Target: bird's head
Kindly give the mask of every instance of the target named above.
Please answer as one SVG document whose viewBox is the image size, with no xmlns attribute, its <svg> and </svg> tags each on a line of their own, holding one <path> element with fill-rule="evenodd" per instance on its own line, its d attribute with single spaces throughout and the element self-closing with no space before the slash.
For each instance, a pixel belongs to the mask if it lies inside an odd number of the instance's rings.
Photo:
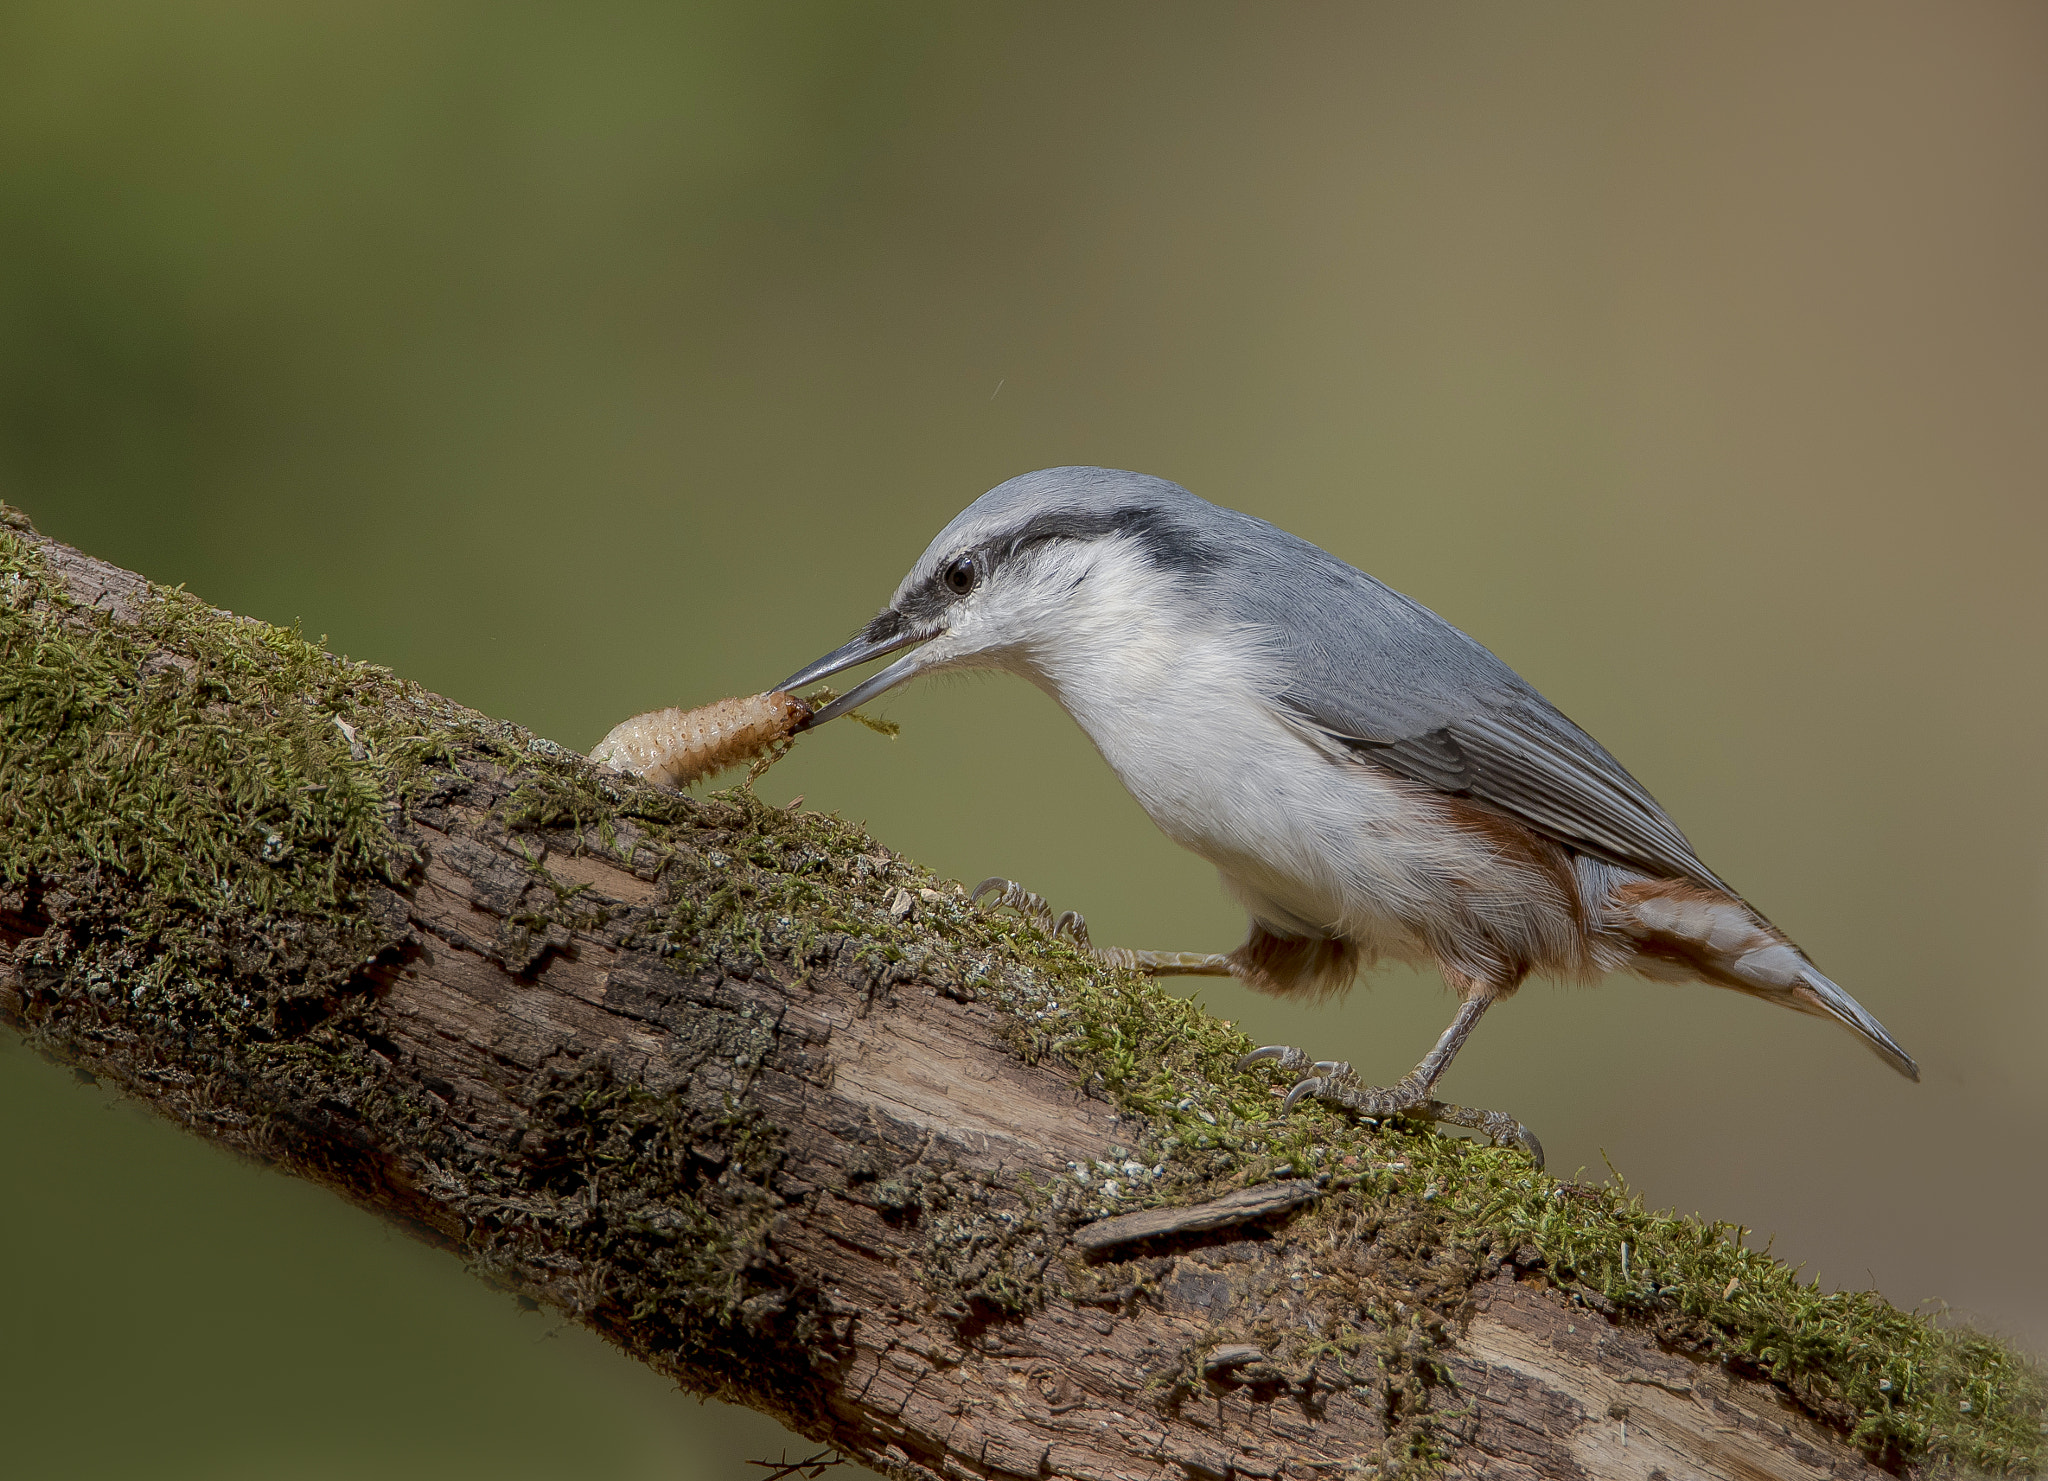
<svg viewBox="0 0 2048 1481">
<path fill-rule="evenodd" d="M 1109 646 L 1143 643 L 1148 632 L 1183 621 L 1192 610 L 1193 591 L 1228 555 L 1227 533 L 1216 525 L 1226 512 L 1161 479 L 1096 467 L 1042 469 L 1010 480 L 978 498 L 940 533 L 903 579 L 890 603 L 851 641 L 802 669 L 776 687 L 786 692 L 905 648 L 915 649 L 816 713 L 805 728 L 822 724 L 923 673 L 964 668 L 1008 669 L 1042 681 L 1065 662 Z"/>
</svg>

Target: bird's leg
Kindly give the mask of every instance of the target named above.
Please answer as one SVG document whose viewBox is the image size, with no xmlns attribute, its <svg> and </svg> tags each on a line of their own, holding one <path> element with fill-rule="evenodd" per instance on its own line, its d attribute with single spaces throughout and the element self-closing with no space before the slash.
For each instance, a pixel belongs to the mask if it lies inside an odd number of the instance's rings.
<svg viewBox="0 0 2048 1481">
<path fill-rule="evenodd" d="M 975 887 L 969 901 L 979 903 L 987 894 L 995 896 L 988 909 L 1014 909 L 1047 935 L 1066 939 L 1109 967 L 1151 975 L 1231 975 L 1230 958 L 1219 954 L 1145 951 L 1116 947 L 1097 947 L 1091 944 L 1085 918 L 1071 909 L 1056 916 L 1044 898 L 1003 877 L 990 877 Z"/>
<path fill-rule="evenodd" d="M 1464 977 L 1459 1011 L 1433 1048 L 1409 1075 L 1392 1087 L 1362 1086 L 1348 1062 L 1313 1061 L 1301 1050 L 1285 1046 L 1268 1046 L 1254 1051 L 1239 1062 L 1240 1069 L 1260 1060 L 1276 1060 L 1281 1071 L 1302 1075 L 1281 1103 L 1283 1116 L 1305 1098 L 1363 1118 L 1384 1119 L 1400 1116 L 1449 1123 L 1484 1133 L 1495 1146 L 1519 1145 L 1529 1152 L 1539 1168 L 1543 1165 L 1543 1153 L 1537 1138 L 1510 1115 L 1437 1101 L 1430 1093 L 1486 1009 L 1500 995 L 1497 987 Z"/>
</svg>

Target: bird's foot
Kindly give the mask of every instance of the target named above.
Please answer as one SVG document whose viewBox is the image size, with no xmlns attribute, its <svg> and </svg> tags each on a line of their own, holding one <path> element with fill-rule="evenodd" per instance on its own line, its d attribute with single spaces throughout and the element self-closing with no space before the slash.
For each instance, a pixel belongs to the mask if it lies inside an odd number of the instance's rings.
<svg viewBox="0 0 2048 1481">
<path fill-rule="evenodd" d="M 1300 1076 L 1283 1101 L 1280 1114 L 1287 1115 L 1299 1101 L 1309 1099 L 1349 1115 L 1376 1121 L 1401 1117 L 1452 1124 L 1480 1132 L 1495 1146 L 1520 1146 L 1541 1169 L 1545 1157 L 1538 1139 L 1514 1118 L 1504 1113 L 1456 1105 L 1431 1098 L 1430 1086 L 1412 1074 L 1390 1088 L 1362 1085 L 1348 1062 L 1311 1060 L 1303 1050 L 1286 1046 L 1266 1046 L 1241 1058 L 1237 1068 L 1244 1069 L 1259 1061 L 1275 1060 L 1280 1071 Z"/>
<path fill-rule="evenodd" d="M 1056 915 L 1043 897 L 1003 877 L 990 877 L 973 888 L 969 902 L 978 904 L 987 896 L 993 896 L 986 909 L 1013 909 L 1048 936 L 1064 940 L 1112 968 L 1152 975 L 1230 975 L 1229 957 L 1219 954 L 1145 951 L 1116 947 L 1096 947 L 1091 943 L 1085 918 L 1078 912 L 1069 910 Z"/>
<path fill-rule="evenodd" d="M 1014 910 L 1048 936 L 1060 936 L 1070 931 L 1076 933 L 1079 945 L 1087 946 L 1086 920 L 1076 912 L 1070 911 L 1056 918 L 1047 900 L 1016 882 L 999 876 L 992 876 L 981 881 L 970 894 L 970 904 L 980 905 L 986 896 L 995 896 L 985 908 L 990 911 L 1005 909 Z"/>
</svg>

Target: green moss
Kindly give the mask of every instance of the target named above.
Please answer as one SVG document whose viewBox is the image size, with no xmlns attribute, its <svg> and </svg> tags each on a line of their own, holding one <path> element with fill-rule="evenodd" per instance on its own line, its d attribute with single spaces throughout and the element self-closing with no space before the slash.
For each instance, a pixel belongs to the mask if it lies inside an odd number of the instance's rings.
<svg viewBox="0 0 2048 1481">
<path fill-rule="evenodd" d="M 1898 1310 L 1874 1292 L 1827 1291 L 1766 1251 L 1751 1249 L 1740 1227 L 1647 1209 L 1618 1177 L 1602 1187 L 1571 1183 L 1542 1174 L 1520 1153 L 1400 1124 L 1373 1129 L 1308 1106 L 1283 1123 L 1272 1118 L 1283 1082 L 1275 1071 L 1238 1074 L 1232 1066 L 1253 1044 L 1229 1025 L 1143 981 L 1083 973 L 1085 964 L 1058 942 L 1033 942 L 1041 959 L 1061 972 L 1014 994 L 1019 1022 L 1032 1050 L 1063 1056 L 1152 1129 L 1147 1144 L 1118 1166 L 1087 1169 L 1095 1186 L 1115 1184 L 1117 1196 L 1097 1209 L 1182 1201 L 1196 1182 L 1215 1188 L 1286 1174 L 1327 1176 L 1334 1195 L 1319 1214 L 1386 1241 L 1395 1229 L 1407 1254 L 1387 1291 L 1421 1292 L 1440 1329 L 1454 1325 L 1471 1283 L 1517 1254 L 1574 1299 L 1650 1328 L 1669 1345 L 1774 1379 L 1883 1464 L 1925 1466 L 1938 1473 L 2033 1475 L 2042 1465 L 2048 1398 L 2039 1366 L 2003 1344 L 1960 1325 Z M 1376 1352 L 1380 1365 L 1425 1376 L 1442 1341 L 1383 1301 L 1372 1314 L 1379 1330 L 1409 1336 Z M 1307 1357 L 1313 1344 L 1287 1333 L 1269 1350 Z M 1344 1346 L 1358 1335 L 1335 1329 L 1318 1340 Z"/>
<path fill-rule="evenodd" d="M 830 1319 L 773 1278 L 772 1230 L 784 1204 L 769 1188 L 781 1155 L 781 1136 L 756 1113 L 734 1105 L 708 1114 L 619 1081 L 606 1069 L 587 1067 L 544 1075 L 523 1098 L 528 1123 L 513 1176 L 488 1180 L 473 1191 L 471 1250 L 478 1266 L 519 1289 L 538 1290 L 573 1315 L 688 1378 L 699 1391 L 738 1402 L 771 1404 L 800 1419 L 813 1364 L 832 1361 Z M 574 1272 L 566 1281 L 549 1279 L 551 1267 Z"/>
<path fill-rule="evenodd" d="M 1307 1219 L 1345 1228 L 1344 1245 L 1372 1244 L 1374 1260 L 1343 1275 L 1343 1295 L 1366 1320 L 1313 1334 L 1271 1334 L 1269 1352 L 1296 1365 L 1349 1351 L 1387 1386 L 1395 1460 L 1428 1468 L 1467 1422 L 1440 1363 L 1474 1283 L 1517 1256 L 1573 1299 L 1649 1329 L 1673 1347 L 1775 1380 L 1881 1462 L 1946 1472 L 2029 1474 L 2040 1466 L 2047 1404 L 2038 1367 L 2006 1346 L 1958 1325 L 1898 1310 L 1873 1292 L 1828 1292 L 1727 1225 L 1646 1209 L 1621 1180 L 1590 1187 L 1541 1174 L 1522 1153 L 1406 1125 L 1361 1126 L 1312 1106 L 1275 1120 L 1283 1079 L 1271 1069 L 1234 1070 L 1251 1043 L 1233 1027 L 1149 981 L 1112 972 L 1020 920 L 971 908 L 961 889 L 891 855 L 831 816 L 771 810 L 743 792 L 710 798 L 703 810 L 719 841 L 682 871 L 678 904 L 665 927 L 663 947 L 680 957 L 814 960 L 820 940 L 841 932 L 873 981 L 920 978 L 958 996 L 991 998 L 1008 1010 L 1015 1047 L 1028 1058 L 1062 1060 L 1146 1131 L 1038 1196 L 1036 1219 L 1057 1223 L 1196 1197 L 1282 1175 L 1325 1176 L 1332 1192 Z M 1014 1268 L 1029 1268 L 1029 1252 L 986 1218 L 961 1237 Z M 943 1297 L 957 1297 L 964 1273 L 933 1252 Z M 962 1204 L 913 1191 L 904 1196 L 957 1218 Z M 1068 1278 L 1143 1282 L 1136 1269 Z M 1037 1281 L 1010 1284 L 1010 1301 L 1027 1300 Z M 891 913 L 909 896 L 909 918 Z"/>
<path fill-rule="evenodd" d="M 1041 1301 L 1062 1230 L 1095 1215 L 1200 1196 L 1286 1173 L 1327 1178 L 1330 1193 L 1296 1223 L 1317 1253 L 1308 1293 L 1334 1314 L 1319 1328 L 1254 1334 L 1286 1375 L 1319 1364 L 1373 1386 L 1386 1406 L 1390 1466 L 1429 1469 L 1469 1422 L 1441 1364 L 1473 1283 L 1512 1257 L 1575 1299 L 1647 1328 L 1675 1347 L 1772 1377 L 1886 1463 L 2020 1475 L 2040 1466 L 2044 1396 L 2038 1369 L 1995 1341 L 1857 1292 L 1826 1292 L 1728 1226 L 1646 1210 L 1621 1182 L 1590 1188 L 1543 1176 L 1521 1154 L 1404 1126 L 1362 1127 L 1310 1107 L 1277 1122 L 1278 1075 L 1233 1069 L 1250 1043 L 1232 1027 L 1150 982 L 1114 973 L 1018 920 L 973 910 L 958 885 L 932 878 L 833 816 L 771 809 L 744 791 L 697 800 L 599 774 L 563 749 L 444 702 L 379 670 L 336 660 L 296 633 L 232 619 L 179 592 L 156 592 L 135 629 L 76 610 L 54 586 L 14 512 L 0 505 L 0 887 L 15 909 L 85 916 L 90 950 L 45 938 L 23 970 L 50 974 L 98 1012 L 147 1014 L 219 1044 L 225 1077 L 264 1075 L 292 1102 L 403 1128 L 407 1142 L 460 1166 L 468 1156 L 430 1095 L 379 1068 L 351 974 L 396 936 L 375 902 L 415 869 L 404 818 L 467 785 L 463 767 L 479 760 L 513 774 L 497 820 L 560 847 L 604 852 L 668 886 L 668 904 L 624 942 L 693 971 L 835 971 L 880 995 L 908 980 L 1000 1005 L 1020 1053 L 1062 1061 L 1139 1125 L 1128 1144 L 1042 1188 L 1008 1189 L 923 1157 L 869 1170 L 863 1197 L 924 1231 L 934 1301 L 963 1320 L 999 1319 Z M 536 1154 L 514 1182 L 480 1185 L 457 1242 L 477 1259 L 604 1326 L 672 1321 L 651 1349 L 705 1386 L 738 1359 L 830 1349 L 827 1315 L 792 1307 L 746 1273 L 761 1258 L 780 1131 L 730 1106 L 720 1127 L 696 1127 L 666 1098 L 573 1076 L 526 1089 Z M 512 926 L 538 954 L 556 929 L 591 919 L 575 891 L 549 889 Z M 1064 1272 L 1071 1287 L 1143 1293 L 1141 1263 Z M 549 1288 L 547 1238 L 595 1273 L 587 1290 Z M 730 1165 L 706 1168 L 689 1148 L 706 1135 L 734 1149 Z M 794 1411 L 806 1369 L 794 1358 L 777 1380 Z M 77 888 L 67 901 L 24 898 L 59 877 Z M 737 1024 L 732 1051 L 762 1034 Z"/>
<path fill-rule="evenodd" d="M 347 879 L 382 872 L 389 843 L 383 820 L 390 749 L 381 745 L 379 760 L 354 760 L 349 742 L 333 720 L 359 711 L 332 682 L 338 667 L 296 633 L 207 621 L 190 598 L 170 598 L 142 632 L 101 621 L 84 627 L 48 619 L 62 605 L 19 535 L 0 531 L 0 781 L 0 879 L 19 884 L 31 873 L 103 868 L 154 881 L 165 902 L 205 902 L 225 896 L 257 910 L 330 910 L 343 903 Z M 146 663 L 157 639 L 195 616 L 220 639 L 200 659 L 189 641 L 173 648 L 191 664 Z"/>
<path fill-rule="evenodd" d="M 77 609 L 47 571 L 16 516 L 0 524 L 0 886 L 31 907 L 98 921 L 92 960 L 63 960 L 63 941 L 42 941 L 43 968 L 92 977 L 95 989 L 188 1024 L 215 1023 L 267 1038 L 286 999 L 319 996 L 377 949 L 389 933 L 366 906 L 370 886 L 404 877 L 412 862 L 395 843 L 388 814 L 434 748 L 394 705 L 409 689 L 379 671 L 337 662 L 295 632 L 235 620 L 178 591 L 153 594 L 137 628 Z M 71 882 L 65 899 L 31 901 L 23 894 L 56 877 Z M 272 988 L 261 1002 L 229 984 L 255 978 Z"/>
<path fill-rule="evenodd" d="M 413 878 L 410 812 L 494 796 L 499 775 L 513 779 L 498 819 L 512 829 L 578 830 L 651 871 L 690 848 L 704 827 L 701 805 L 656 789 L 603 782 L 574 754 L 446 702 L 373 667 L 339 661 L 296 633 L 231 618 L 178 591 L 151 591 L 133 626 L 78 608 L 46 567 L 18 514 L 0 505 L 0 908 L 54 925 L 14 953 L 26 990 L 28 1036 L 59 1052 L 106 1032 L 154 1043 L 170 1031 L 183 1041 L 172 1082 L 148 1093 L 189 1123 L 389 1208 L 387 1145 L 398 1144 L 447 1178 L 420 1231 L 521 1291 L 540 1294 L 706 1392 L 776 1406 L 800 1421 L 813 1358 L 832 1351 L 826 1318 L 773 1279 L 767 1233 L 783 1201 L 772 1191 L 783 1135 L 751 1107 L 727 1101 L 707 1109 L 616 1082 L 605 1069 L 546 1070 L 511 1090 L 526 1119 L 517 1155 L 478 1145 L 436 1090 L 392 1069 L 367 965 L 406 936 L 384 888 Z M 602 927 L 602 913 L 538 868 L 498 947 L 513 971 L 546 949 L 557 926 Z M 701 1031 L 752 1043 L 763 1031 L 708 1010 Z"/>
<path fill-rule="evenodd" d="M 1148 981 L 1113 973 L 1021 921 L 973 910 L 958 887 L 893 856 L 830 815 L 773 810 L 742 792 L 708 798 L 698 816 L 709 845 L 678 860 L 675 903 L 652 945 L 691 964 L 783 957 L 802 969 L 835 934 L 874 984 L 919 978 L 960 996 L 991 997 L 1008 1009 L 1015 1046 L 1029 1058 L 1060 1058 L 1147 1130 L 1038 1198 L 1027 1218 L 945 1175 L 919 1168 L 883 1181 L 882 1200 L 944 1232 L 928 1250 L 935 1296 L 952 1309 L 1018 1310 L 1038 1298 L 1044 1228 L 1291 1174 L 1327 1176 L 1334 1191 L 1312 1218 L 1338 1221 L 1378 1252 L 1370 1276 L 1348 1272 L 1346 1295 L 1365 1323 L 1267 1337 L 1276 1358 L 1298 1364 L 1347 1352 L 1390 1398 L 1391 1460 L 1429 1469 L 1468 1420 L 1444 1384 L 1442 1361 L 1472 1284 L 1518 1253 L 1568 1296 L 1648 1328 L 1674 1347 L 1776 1380 L 1880 1461 L 1948 1471 L 2025 1475 L 2040 1465 L 2045 1402 L 2039 1369 L 2008 1347 L 1963 1327 L 1896 1309 L 1873 1292 L 1828 1292 L 1767 1252 L 1746 1247 L 1741 1228 L 1646 1209 L 1622 1182 L 1585 1186 L 1540 1174 L 1521 1153 L 1407 1126 L 1363 1127 L 1311 1107 L 1277 1122 L 1278 1075 L 1233 1069 L 1252 1044 L 1230 1025 Z M 587 816 L 601 800 L 592 798 L 563 815 Z M 907 894 L 910 918 L 891 912 Z"/>
</svg>

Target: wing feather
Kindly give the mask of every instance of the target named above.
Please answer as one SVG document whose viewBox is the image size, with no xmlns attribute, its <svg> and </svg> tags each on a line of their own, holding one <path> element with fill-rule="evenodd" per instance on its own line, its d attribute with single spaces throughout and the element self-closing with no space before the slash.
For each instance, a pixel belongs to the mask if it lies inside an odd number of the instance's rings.
<svg viewBox="0 0 2048 1481">
<path fill-rule="evenodd" d="M 1736 893 L 1702 863 L 1683 834 L 1646 789 L 1617 760 L 1490 651 L 1432 611 L 1306 541 L 1244 515 L 1218 511 L 1243 537 L 1229 544 L 1228 581 L 1212 571 L 1202 578 L 1238 629 L 1263 648 L 1279 681 L 1270 696 L 1279 715 L 1323 733 L 1360 759 L 1439 791 L 1481 801 L 1576 850 L 1659 877 L 1688 880 L 1731 895 Z"/>
<path fill-rule="evenodd" d="M 1355 735 L 1320 718 L 1310 721 L 1361 757 L 1436 790 L 1489 803 L 1558 841 L 1608 861 L 1642 869 L 1658 877 L 1683 878 L 1732 895 L 1734 891 L 1699 860 L 1682 833 L 1642 787 L 1606 755 L 1558 744 L 1552 735 L 1496 716 L 1474 716 L 1400 739 L 1376 740 Z"/>
</svg>

